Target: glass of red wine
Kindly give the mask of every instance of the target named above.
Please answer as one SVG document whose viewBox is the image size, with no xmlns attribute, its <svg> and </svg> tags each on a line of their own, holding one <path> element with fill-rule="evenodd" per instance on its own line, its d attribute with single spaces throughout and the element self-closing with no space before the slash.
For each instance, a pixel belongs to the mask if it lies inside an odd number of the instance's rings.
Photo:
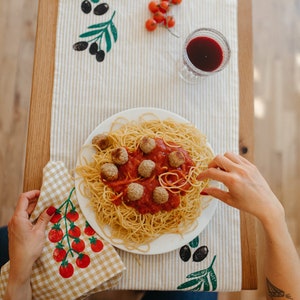
<svg viewBox="0 0 300 300">
<path fill-rule="evenodd" d="M 228 43 L 224 35 L 215 29 L 205 28 L 201 28 L 194 31 L 187 37 L 184 45 L 182 61 L 179 72 L 181 78 L 187 82 L 192 83 L 198 82 L 200 78 L 214 74 L 224 69 L 230 58 L 231 51 Z"/>
</svg>

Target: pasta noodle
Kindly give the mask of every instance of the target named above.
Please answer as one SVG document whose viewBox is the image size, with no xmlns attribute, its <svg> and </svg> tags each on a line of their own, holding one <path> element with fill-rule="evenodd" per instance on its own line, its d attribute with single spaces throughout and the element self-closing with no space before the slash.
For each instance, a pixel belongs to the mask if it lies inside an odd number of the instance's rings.
<svg viewBox="0 0 300 300">
<path fill-rule="evenodd" d="M 128 249 L 140 249 L 161 235 L 167 233 L 183 234 L 193 229 L 200 214 L 207 204 L 200 195 L 201 190 L 209 183 L 197 180 L 198 174 L 205 169 L 213 157 L 212 149 L 207 145 L 206 137 L 190 123 L 180 123 L 171 119 L 161 120 L 151 115 L 148 121 L 148 114 L 144 114 L 136 121 L 129 121 L 123 118 L 118 118 L 112 125 L 108 133 L 111 143 L 106 150 L 97 149 L 90 163 L 83 158 L 76 170 L 77 174 L 82 178 L 80 189 L 82 194 L 89 199 L 92 207 L 95 212 L 98 224 L 102 229 L 109 227 L 109 239 L 116 244 L 121 243 Z M 168 211 L 161 210 L 155 213 L 141 213 L 124 201 L 120 201 L 117 206 L 115 201 L 123 197 L 123 192 L 116 194 L 112 187 L 101 180 L 100 168 L 104 163 L 111 162 L 111 151 L 118 147 L 125 147 L 128 152 L 134 152 L 139 146 L 141 139 L 146 136 L 162 140 L 167 145 L 174 148 L 179 147 L 187 152 L 193 163 L 186 175 L 180 169 L 167 171 L 159 175 L 157 179 L 160 185 L 167 189 L 169 193 L 179 194 L 180 204 L 175 208 Z M 139 178 L 130 178 L 129 182 L 134 182 Z"/>
</svg>

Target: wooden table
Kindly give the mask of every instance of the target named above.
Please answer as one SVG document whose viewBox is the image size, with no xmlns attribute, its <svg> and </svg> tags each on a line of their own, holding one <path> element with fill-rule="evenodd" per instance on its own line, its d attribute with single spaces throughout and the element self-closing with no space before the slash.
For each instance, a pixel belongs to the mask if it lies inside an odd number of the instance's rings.
<svg viewBox="0 0 300 300">
<path fill-rule="evenodd" d="M 39 5 L 35 55 L 32 90 L 26 155 L 24 181 L 24 191 L 40 188 L 42 183 L 42 170 L 49 160 L 50 156 L 50 137 L 52 96 L 54 75 L 54 68 L 56 33 L 56 25 L 58 10 L 58 0 L 40 0 Z M 238 0 L 238 7 L 239 70 L 240 88 L 240 124 L 239 128 L 240 150 L 241 154 L 253 162 L 254 144 L 253 88 L 253 69 L 252 46 L 252 3 L 248 0 Z M 248 214 L 241 212 L 241 233 L 242 255 L 242 290 L 257 289 L 256 249 L 255 220 Z"/>
</svg>

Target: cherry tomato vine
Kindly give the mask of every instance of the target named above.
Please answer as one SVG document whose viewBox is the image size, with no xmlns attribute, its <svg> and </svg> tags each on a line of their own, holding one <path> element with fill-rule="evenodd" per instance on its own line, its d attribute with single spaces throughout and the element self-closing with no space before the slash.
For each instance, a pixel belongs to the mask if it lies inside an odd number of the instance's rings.
<svg viewBox="0 0 300 300">
<path fill-rule="evenodd" d="M 70 261 L 76 257 L 75 264 L 78 268 L 85 268 L 89 266 L 91 259 L 89 255 L 84 252 L 86 249 L 86 244 L 82 235 L 83 232 L 88 238 L 90 249 L 94 252 L 99 252 L 103 249 L 103 245 L 102 241 L 98 239 L 93 235 L 97 234 L 87 221 L 85 221 L 85 226 L 82 232 L 81 228 L 75 223 L 81 218 L 76 208 L 71 199 L 73 193 L 76 188 L 72 188 L 68 197 L 56 211 L 50 221 L 53 225 L 48 234 L 48 238 L 51 243 L 57 243 L 53 252 L 53 259 L 60 264 L 59 269 L 59 274 L 64 278 L 71 278 L 75 270 L 73 265 Z"/>
<path fill-rule="evenodd" d="M 173 5 L 178 5 L 183 1 L 181 0 L 155 0 L 149 2 L 148 7 L 149 11 L 152 13 L 152 17 L 146 20 L 145 24 L 145 28 L 149 31 L 153 31 L 157 29 L 158 26 L 161 25 L 169 30 L 174 36 L 178 37 L 175 33 L 171 32 L 170 29 L 171 28 L 175 26 L 175 19 L 173 15 L 170 15 L 171 10 Z"/>
</svg>

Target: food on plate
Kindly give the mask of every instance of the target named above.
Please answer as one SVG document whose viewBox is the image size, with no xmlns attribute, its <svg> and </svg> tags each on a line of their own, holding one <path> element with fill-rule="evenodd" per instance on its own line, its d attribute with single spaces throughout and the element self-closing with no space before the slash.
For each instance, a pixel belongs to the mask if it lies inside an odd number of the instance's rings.
<svg viewBox="0 0 300 300">
<path fill-rule="evenodd" d="M 155 162 L 151 160 L 145 159 L 139 164 L 138 169 L 138 174 L 143 177 L 145 178 L 149 178 L 152 175 L 155 168 Z"/>
<path fill-rule="evenodd" d="M 178 151 L 174 151 L 169 154 L 168 158 L 170 166 L 177 168 L 181 166 L 185 162 L 185 158 L 182 152 Z"/>
<path fill-rule="evenodd" d="M 151 138 L 147 136 L 145 136 L 141 139 L 140 144 L 140 149 L 146 154 L 148 154 L 155 148 L 156 144 L 154 138 Z"/>
<path fill-rule="evenodd" d="M 109 147 L 110 143 L 110 140 L 108 135 L 104 134 L 99 134 L 95 136 L 94 136 L 92 140 L 92 144 L 96 145 L 97 146 L 102 150 L 103 150 Z"/>
<path fill-rule="evenodd" d="M 116 165 L 112 163 L 104 163 L 104 164 L 100 166 L 100 174 L 102 178 L 107 180 L 110 181 L 116 180 L 118 177 L 118 169 Z"/>
<path fill-rule="evenodd" d="M 142 185 L 138 183 L 130 183 L 127 188 L 127 197 L 129 201 L 136 201 L 141 199 L 144 193 L 144 189 L 143 185 Z"/>
<path fill-rule="evenodd" d="M 151 120 L 146 113 L 136 121 L 130 121 L 122 119 L 115 119 L 108 133 L 100 133 L 108 138 L 109 146 L 103 149 L 98 146 L 93 148 L 94 153 L 92 159 L 88 160 L 83 159 L 76 168 L 76 172 L 82 180 L 79 186 L 81 194 L 88 199 L 95 213 L 97 221 L 104 234 L 115 244 L 121 243 L 128 249 L 140 249 L 161 235 L 168 233 L 183 234 L 193 230 L 197 224 L 197 220 L 203 210 L 207 205 L 209 200 L 199 194 L 209 181 L 197 181 L 197 176 L 206 169 L 213 156 L 212 149 L 207 145 L 206 137 L 190 123 L 177 122 L 172 119 L 161 120 L 151 114 Z"/>
<path fill-rule="evenodd" d="M 163 187 L 159 186 L 153 190 L 153 201 L 159 204 L 162 204 L 167 202 L 169 198 L 169 194 L 167 190 Z"/>
<path fill-rule="evenodd" d="M 115 149 L 111 152 L 111 154 L 113 163 L 117 164 L 118 165 L 124 165 L 128 160 L 128 155 L 127 150 L 123 147 L 119 147 Z"/>
</svg>

